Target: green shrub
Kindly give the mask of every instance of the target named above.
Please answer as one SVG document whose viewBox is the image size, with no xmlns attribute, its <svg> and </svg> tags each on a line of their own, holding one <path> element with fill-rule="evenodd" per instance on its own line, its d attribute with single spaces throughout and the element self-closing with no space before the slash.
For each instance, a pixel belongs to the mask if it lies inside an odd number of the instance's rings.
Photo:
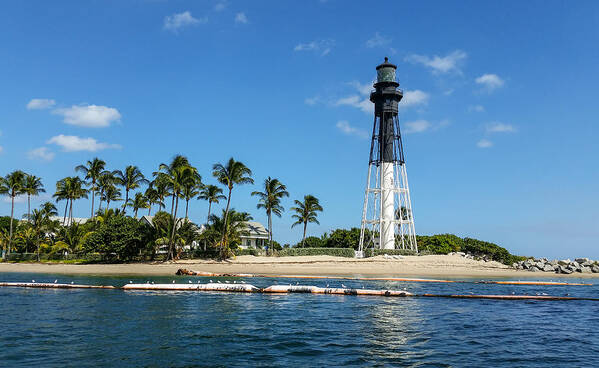
<svg viewBox="0 0 599 368">
<path fill-rule="evenodd" d="M 457 252 L 462 250 L 464 244 L 464 240 L 452 234 L 438 234 L 440 235 L 426 236 L 417 236 L 417 240 L 418 246 L 419 251 L 426 251 L 432 254 L 447 254 L 451 252 Z"/>
<path fill-rule="evenodd" d="M 288 248 L 282 250 L 278 252 L 278 256 L 306 256 L 327 255 L 332 256 L 353 258 L 355 255 L 353 248 Z"/>
<path fill-rule="evenodd" d="M 308 236 L 310 237 L 306 237 L 304 244 L 304 248 L 318 248 L 323 247 L 325 246 L 325 242 L 323 239 L 313 236 Z M 302 247 L 302 243 L 301 241 L 294 245 L 294 247 L 298 248 Z"/>
<path fill-rule="evenodd" d="M 234 254 L 237 256 L 249 255 L 256 256 L 264 256 L 266 255 L 266 251 L 261 249 L 252 248 L 244 249 L 239 248 L 234 250 Z"/>
<path fill-rule="evenodd" d="M 464 252 L 470 253 L 476 256 L 481 256 L 488 255 L 492 260 L 500 262 L 507 265 L 510 265 L 521 260 L 525 260 L 527 258 L 510 254 L 505 248 L 504 248 L 492 243 L 470 238 L 464 238 L 464 245 L 462 249 L 463 253 Z"/>
</svg>

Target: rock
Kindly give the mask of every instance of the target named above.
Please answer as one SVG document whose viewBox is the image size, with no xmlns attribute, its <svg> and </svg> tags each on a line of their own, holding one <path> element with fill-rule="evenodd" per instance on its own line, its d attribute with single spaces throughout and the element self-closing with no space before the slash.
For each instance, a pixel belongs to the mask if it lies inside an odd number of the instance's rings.
<svg viewBox="0 0 599 368">
<path fill-rule="evenodd" d="M 554 272 L 555 270 L 553 266 L 549 264 L 546 264 L 543 269 L 544 272 Z"/>
<path fill-rule="evenodd" d="M 557 260 L 553 260 L 549 262 L 552 266 L 557 266 L 559 264 Z"/>
<path fill-rule="evenodd" d="M 463 257 L 463 256 L 467 255 L 463 252 L 456 252 L 455 254 Z"/>
<path fill-rule="evenodd" d="M 566 259 L 564 260 L 560 260 L 557 262 L 561 265 L 567 265 L 571 263 L 571 260 L 570 259 Z"/>
<path fill-rule="evenodd" d="M 543 269 L 545 265 L 545 263 L 541 261 L 537 261 L 539 262 L 536 262 L 535 266 L 540 269 Z"/>
<path fill-rule="evenodd" d="M 584 261 L 586 262 L 582 262 L 581 265 L 582 266 L 587 267 L 591 267 L 589 266 L 593 265 L 593 263 L 589 261 Z"/>
<path fill-rule="evenodd" d="M 594 264 L 591 268 L 591 271 L 594 273 L 599 273 L 599 266 L 595 265 Z"/>
<path fill-rule="evenodd" d="M 519 264 L 516 262 L 512 264 L 512 267 L 516 269 L 518 269 Z"/>
<path fill-rule="evenodd" d="M 578 258 L 574 260 L 577 262 L 580 263 L 588 262 L 590 260 L 587 258 Z"/>
<path fill-rule="evenodd" d="M 570 274 L 574 272 L 571 269 L 567 268 L 562 268 L 561 273 L 566 274 Z"/>
<path fill-rule="evenodd" d="M 591 268 L 583 266 L 581 267 L 579 272 L 586 273 L 592 273 Z"/>
<path fill-rule="evenodd" d="M 535 266 L 533 266 L 529 268 L 528 271 L 532 272 L 536 272 L 540 270 Z"/>
</svg>

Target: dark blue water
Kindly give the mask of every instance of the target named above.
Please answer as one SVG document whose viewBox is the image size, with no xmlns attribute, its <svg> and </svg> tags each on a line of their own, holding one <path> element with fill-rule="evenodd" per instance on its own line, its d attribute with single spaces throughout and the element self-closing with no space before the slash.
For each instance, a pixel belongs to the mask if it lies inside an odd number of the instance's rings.
<svg viewBox="0 0 599 368">
<path fill-rule="evenodd" d="M 243 367 L 254 366 L 277 367 L 329 366 L 506 367 L 599 367 L 599 301 L 520 301 L 366 297 L 299 294 L 280 295 L 183 292 L 127 292 L 119 290 L 59 290 L 0 288 L 0 366 L 77 367 Z M 402 282 L 369 282 L 302 280 L 300 284 L 340 286 L 341 282 L 350 287 L 405 289 L 414 293 L 541 294 L 599 297 L 599 286 L 574 287 L 566 286 L 555 287 L 466 284 L 421 284 Z M 186 277 L 97 277 L 6 273 L 0 275 L 1 281 L 50 281 L 121 285 L 130 281 L 181 282 L 197 282 L 198 278 Z M 274 279 L 246 279 L 257 287 L 275 283 Z M 294 283 L 298 280 L 280 279 L 279 283 Z"/>
</svg>

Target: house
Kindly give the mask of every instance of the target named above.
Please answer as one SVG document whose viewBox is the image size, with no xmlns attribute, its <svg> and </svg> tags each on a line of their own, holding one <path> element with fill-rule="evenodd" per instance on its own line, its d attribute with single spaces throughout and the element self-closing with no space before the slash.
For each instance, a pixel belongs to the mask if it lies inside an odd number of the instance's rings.
<svg viewBox="0 0 599 368">
<path fill-rule="evenodd" d="M 62 224 L 63 224 L 63 220 L 65 220 L 64 224 L 65 226 L 69 226 L 71 224 L 70 220 L 71 220 L 68 216 L 66 218 L 62 216 L 50 216 L 50 220 L 53 221 L 58 221 Z M 72 217 L 72 223 L 76 223 L 76 224 L 80 225 L 84 224 L 90 220 L 90 218 L 82 218 Z"/>
<path fill-rule="evenodd" d="M 268 231 L 260 222 L 249 221 L 244 223 L 244 228 L 242 231 L 242 235 L 240 235 L 241 243 L 238 247 L 242 249 L 255 248 L 264 248 L 267 242 L 269 233 Z"/>
</svg>

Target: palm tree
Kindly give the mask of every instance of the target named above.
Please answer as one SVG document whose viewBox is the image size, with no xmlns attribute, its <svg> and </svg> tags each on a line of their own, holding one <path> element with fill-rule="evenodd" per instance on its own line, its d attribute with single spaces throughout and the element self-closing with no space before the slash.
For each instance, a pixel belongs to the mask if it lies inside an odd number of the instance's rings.
<svg viewBox="0 0 599 368">
<path fill-rule="evenodd" d="M 306 229 L 308 223 L 313 223 L 320 224 L 317 218 L 317 211 L 323 212 L 323 207 L 319 204 L 319 200 L 315 197 L 311 195 L 306 195 L 303 202 L 296 200 L 294 201 L 297 207 L 290 208 L 297 213 L 292 216 L 292 218 L 296 219 L 296 222 L 292 224 L 292 228 L 299 224 L 303 224 L 303 231 L 302 246 L 303 248 L 306 236 Z"/>
<path fill-rule="evenodd" d="M 264 192 L 256 191 L 252 192 L 251 195 L 259 196 L 259 201 L 256 207 L 265 209 L 268 218 L 269 246 L 269 251 L 272 251 L 272 242 L 273 238 L 272 225 L 272 215 L 273 213 L 280 218 L 284 209 L 280 204 L 282 197 L 287 197 L 290 195 L 286 190 L 286 186 L 277 179 L 273 179 L 269 176 L 264 182 Z"/>
<path fill-rule="evenodd" d="M 48 218 L 53 217 L 51 216 L 56 216 L 58 215 L 56 206 L 52 203 L 50 202 L 46 202 L 40 206 L 40 210 L 44 212 Z"/>
<path fill-rule="evenodd" d="M 208 200 L 209 204 L 207 219 L 207 223 L 210 216 L 212 203 L 219 203 L 220 200 L 226 198 L 222 193 L 222 189 L 215 185 L 206 185 L 202 187 L 197 199 Z"/>
<path fill-rule="evenodd" d="M 53 198 L 56 198 L 56 202 L 58 202 L 62 200 L 66 200 L 65 209 L 62 224 L 64 226 L 66 219 L 67 211 L 69 202 L 67 192 L 67 188 L 68 184 L 67 183 L 70 179 L 70 177 L 66 177 L 56 182 L 56 190 L 54 194 L 53 193 Z"/>
<path fill-rule="evenodd" d="M 228 256 L 229 248 L 229 244 L 240 243 L 241 241 L 240 235 L 246 235 L 246 231 L 245 222 L 253 220 L 252 218 L 247 212 L 237 212 L 231 207 L 225 222 L 225 210 L 222 210 L 221 216 L 219 216 L 212 214 L 209 219 L 209 224 L 206 230 L 202 234 L 203 240 L 215 246 L 220 246 L 222 250 L 224 247 L 226 250 L 225 256 Z M 223 233 L 225 234 L 225 244 L 219 243 Z"/>
<path fill-rule="evenodd" d="M 184 186 L 194 180 L 198 177 L 197 169 L 190 165 L 188 161 L 184 156 L 178 155 L 173 160 L 170 165 L 160 164 L 159 171 L 154 173 L 155 180 L 164 181 L 169 189 L 170 188 L 174 203 L 174 208 L 171 213 L 175 223 L 172 230 L 171 239 L 167 256 L 167 260 L 174 258 L 174 243 L 175 231 L 177 228 L 177 216 L 179 199 L 182 193 Z"/>
<path fill-rule="evenodd" d="M 40 262 L 40 235 L 44 233 L 45 228 L 50 220 L 49 217 L 49 213 L 45 211 L 43 207 L 40 209 L 34 209 L 32 213 L 29 216 L 29 221 L 34 232 L 35 236 L 35 241 L 37 257 L 37 261 Z"/>
<path fill-rule="evenodd" d="M 5 176 L 5 177 L 0 180 L 0 194 L 4 195 L 8 195 L 11 199 L 11 209 L 9 237 L 8 249 L 8 253 L 10 254 L 13 238 L 13 230 L 14 208 L 14 203 L 16 196 L 22 194 L 26 175 L 23 171 L 17 170 Z"/>
<path fill-rule="evenodd" d="M 81 172 L 85 175 L 84 179 L 88 180 L 90 185 L 90 189 L 92 193 L 91 204 L 91 217 L 93 220 L 94 214 L 94 203 L 96 192 L 99 188 L 98 187 L 98 181 L 103 173 L 105 168 L 106 162 L 96 157 L 92 160 L 87 161 L 86 165 L 80 165 L 75 168 L 75 172 Z"/>
<path fill-rule="evenodd" d="M 224 215 L 224 222 L 227 223 L 232 191 L 235 184 L 253 184 L 252 174 L 251 170 L 240 161 L 236 161 L 232 158 L 224 165 L 218 163 L 213 166 L 213 175 L 221 184 L 225 185 L 228 189 L 227 203 Z M 225 232 L 223 232 L 221 240 L 222 247 L 221 248 L 221 258 L 224 254 L 226 245 L 225 242 Z"/>
<path fill-rule="evenodd" d="M 83 198 L 88 198 L 87 191 L 84 187 L 84 182 L 77 176 L 68 178 L 71 179 L 67 181 L 68 186 L 67 187 L 67 196 L 70 201 L 69 212 L 69 224 L 73 224 L 73 204 L 75 200 Z"/>
<path fill-rule="evenodd" d="M 104 194 L 107 188 L 113 186 L 117 183 L 117 179 L 115 176 L 115 172 L 117 171 L 103 171 L 100 175 L 98 179 L 98 187 L 100 191 L 99 195 L 100 199 L 98 210 L 101 210 L 102 201 L 103 201 Z"/>
<path fill-rule="evenodd" d="M 159 204 L 160 207 L 164 205 L 162 201 L 160 201 L 160 198 L 158 192 L 154 187 L 153 189 L 153 182 L 151 182 L 149 187 L 146 190 L 144 194 L 148 202 L 148 216 L 152 215 L 151 214 L 151 210 L 153 204 Z"/>
<path fill-rule="evenodd" d="M 196 171 L 190 176 L 188 177 L 183 185 L 181 193 L 186 202 L 185 211 L 185 218 L 188 219 L 188 209 L 189 201 L 194 198 L 199 194 L 199 190 L 204 186 L 201 181 L 201 177 Z"/>
<path fill-rule="evenodd" d="M 28 220 L 31 214 L 30 205 L 30 200 L 31 196 L 36 196 L 40 193 L 46 193 L 42 183 L 41 178 L 37 177 L 38 176 L 26 174 L 23 187 L 22 192 L 27 195 L 28 205 L 27 216 Z"/>
<path fill-rule="evenodd" d="M 174 208 L 175 202 L 175 196 L 174 189 L 172 185 L 172 180 L 168 179 L 175 175 L 174 171 L 182 167 L 192 167 L 186 157 L 182 155 L 176 155 L 173 159 L 170 164 L 161 163 L 159 166 L 159 170 L 153 173 L 153 175 L 158 183 L 157 184 L 164 186 L 165 197 L 169 193 L 172 197 L 171 206 L 171 210 L 170 214 L 173 215 Z"/>
<path fill-rule="evenodd" d="M 125 197 L 125 201 L 122 209 L 124 214 L 129 198 L 129 191 L 133 189 L 139 188 L 143 184 L 148 184 L 149 182 L 144 176 L 141 172 L 137 166 L 128 165 L 123 173 L 119 170 L 115 172 L 115 175 L 118 180 L 120 185 L 124 187 L 126 193 Z"/>
<path fill-rule="evenodd" d="M 150 208 L 150 206 L 146 197 L 143 193 L 138 192 L 137 194 L 136 192 L 134 199 L 126 206 L 132 207 L 134 211 L 134 217 L 137 218 L 138 210 L 141 208 Z"/>
<path fill-rule="evenodd" d="M 121 196 L 121 192 L 117 187 L 113 185 L 108 185 L 110 186 L 105 187 L 103 196 L 100 200 L 106 200 L 107 204 L 106 209 L 107 211 L 109 208 L 110 202 L 115 201 L 119 201 L 123 199 L 119 196 Z"/>
<path fill-rule="evenodd" d="M 170 194 L 169 190 L 168 183 L 162 175 L 158 175 L 154 181 L 152 181 L 152 185 L 156 192 L 158 199 L 156 203 L 159 205 L 159 211 L 162 211 L 163 208 L 165 208 L 165 200 Z"/>
</svg>

